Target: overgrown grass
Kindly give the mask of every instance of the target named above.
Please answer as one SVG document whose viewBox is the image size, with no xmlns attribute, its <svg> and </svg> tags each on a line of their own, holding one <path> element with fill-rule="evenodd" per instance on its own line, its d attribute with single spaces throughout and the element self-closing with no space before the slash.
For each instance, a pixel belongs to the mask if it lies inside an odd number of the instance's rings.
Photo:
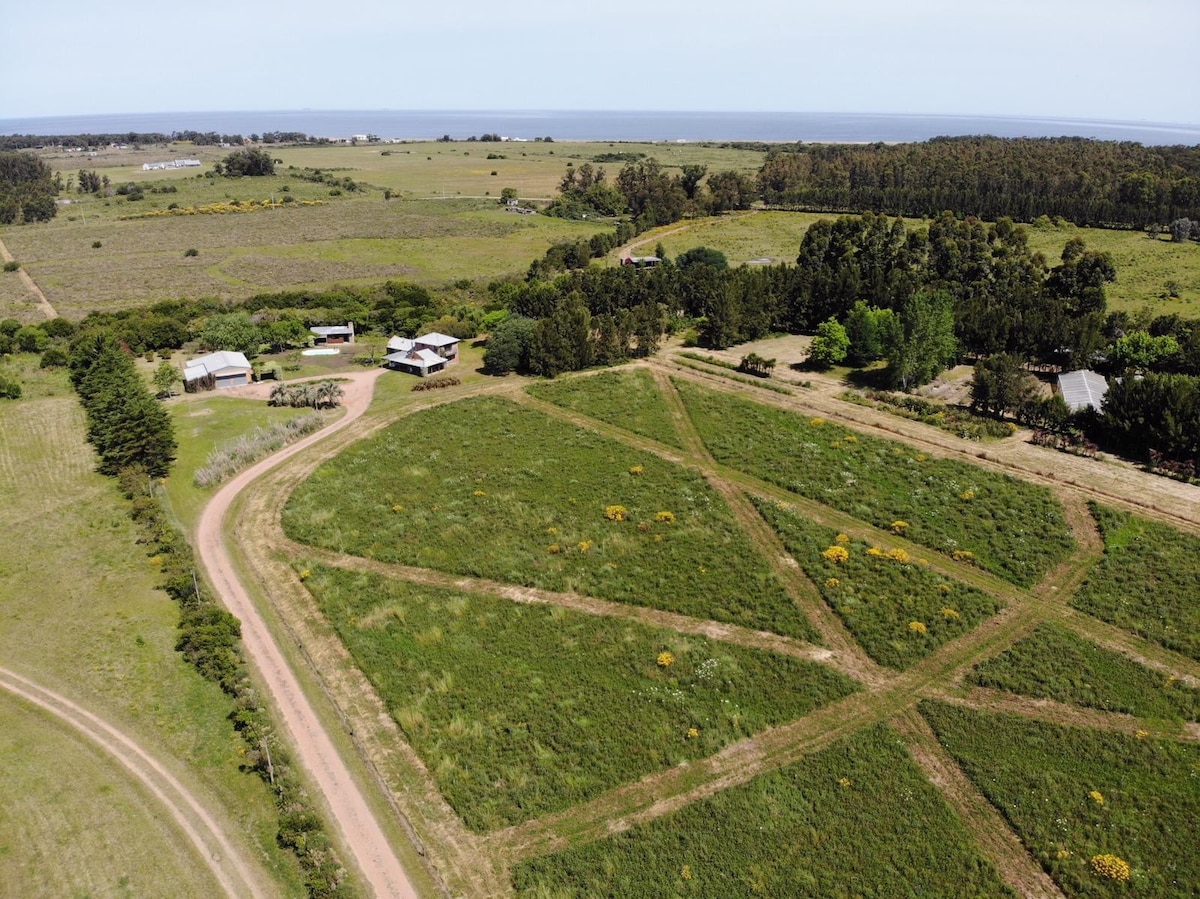
<svg viewBox="0 0 1200 899">
<path fill-rule="evenodd" d="M 1200 720 L 1200 691 L 1136 663 L 1122 655 L 1102 648 L 1057 625 L 1048 622 L 1042 624 L 1030 635 L 1002 654 L 975 667 L 968 680 L 981 686 L 995 688 L 1037 698 L 1045 698 L 1107 711 L 1122 712 L 1146 718 Z"/>
<path fill-rule="evenodd" d="M 932 425 L 964 439 L 977 441 L 1010 437 L 1018 430 L 1015 424 L 975 414 L 963 408 L 914 396 L 872 390 L 865 393 L 849 391 L 843 393 L 840 398 L 854 404 L 868 406 L 904 418 Z"/>
<path fill-rule="evenodd" d="M 533 396 L 671 446 L 681 447 L 681 440 L 671 421 L 671 413 L 652 374 L 643 368 L 634 371 L 608 372 L 586 377 L 564 378 L 532 384 L 525 389 Z"/>
<path fill-rule="evenodd" d="M 1194 659 L 1200 658 L 1200 540 L 1169 527 L 1105 507 L 1093 504 L 1092 509 L 1104 539 L 1104 554 L 1070 602 L 1073 607 Z"/>
<path fill-rule="evenodd" d="M 778 532 L 788 550 L 869 655 L 882 665 L 903 669 L 925 657 L 941 645 L 970 631 L 981 621 L 999 611 L 1000 602 L 985 593 L 939 575 L 902 550 L 885 551 L 818 525 L 789 506 L 751 497 L 760 514 Z M 832 548 L 841 546 L 846 555 L 838 552 Z"/>
<path fill-rule="evenodd" d="M 846 739 L 789 767 L 766 774 L 619 835 L 518 864 L 513 873 L 517 894 L 530 897 L 657 896 L 737 897 L 744 896 L 880 897 L 919 896 L 923 899 L 1012 896 L 988 862 L 981 858 L 960 822 L 908 756 L 896 736 L 881 726 Z"/>
<path fill-rule="evenodd" d="M 322 427 L 328 419 L 317 413 L 311 413 L 282 422 L 278 422 L 267 427 L 258 426 L 252 431 L 214 449 L 209 455 L 204 466 L 195 472 L 193 479 L 197 487 L 210 488 L 220 484 L 238 472 L 286 445 Z"/>
<path fill-rule="evenodd" d="M 472 830 L 486 831 L 584 801 L 605 790 L 648 773 L 711 754 L 728 743 L 852 693 L 855 687 L 843 675 L 813 663 L 556 607 L 522 605 L 494 597 L 426 587 L 314 565 L 306 576 L 307 586 L 436 779 L 443 794 Z"/>
<path fill-rule="evenodd" d="M 784 395 L 794 395 L 793 389 L 766 379 L 736 373 L 736 366 L 732 366 L 719 360 L 701 365 L 686 359 L 681 359 L 677 357 L 674 361 L 680 366 L 707 374 L 718 376 L 733 381 Z M 707 365 L 716 366 L 719 370 L 715 371 Z M 730 368 L 734 371 L 720 370 Z M 683 356 L 688 354 L 678 354 Z"/>
<path fill-rule="evenodd" d="M 290 498 L 283 512 L 284 531 L 294 539 L 340 552 L 558 591 L 572 591 L 814 640 L 815 634 L 765 561 L 754 550 L 726 505 L 699 475 L 609 439 L 502 400 L 484 398 L 445 404 L 413 414 L 321 466 Z"/>
<path fill-rule="evenodd" d="M 941 741 L 962 766 L 967 775 L 1008 820 L 1028 848 L 1069 896 L 1096 897 L 1138 895 L 1161 897 L 1193 896 L 1200 881 L 1200 855 L 1195 848 L 1195 824 L 1200 808 L 1197 774 L 1200 769 L 1200 746 L 1147 739 L 1114 733 L 1061 727 L 1002 714 L 979 712 L 927 701 L 920 708 Z M 1090 860 L 1101 853 L 1118 856 L 1133 868 L 1128 884 L 1108 879 L 1096 874 Z"/>
<path fill-rule="evenodd" d="M 695 425 L 715 459 L 803 496 L 831 506 L 886 530 L 897 521 L 907 522 L 904 537 L 980 567 L 1014 583 L 1028 587 L 1075 547 L 1060 506 L 1048 490 L 954 460 L 934 459 L 905 444 L 869 437 L 832 423 L 736 398 L 680 381 L 677 386 Z"/>
</svg>

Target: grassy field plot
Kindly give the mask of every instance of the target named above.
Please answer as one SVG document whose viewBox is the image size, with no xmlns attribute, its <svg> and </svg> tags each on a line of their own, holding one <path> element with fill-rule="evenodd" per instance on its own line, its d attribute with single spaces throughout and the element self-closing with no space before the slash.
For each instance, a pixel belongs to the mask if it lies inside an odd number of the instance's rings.
<svg viewBox="0 0 1200 899">
<path fill-rule="evenodd" d="M 219 895 L 220 887 L 190 843 L 156 802 L 120 766 L 82 736 L 0 692 L 0 762 L 5 774 L 0 780 L 0 891 L 4 896 L 53 899 L 70 896 L 152 896 L 209 897 Z"/>
<path fill-rule="evenodd" d="M 555 607 L 521 605 L 508 600 L 420 586 L 313 565 L 305 583 L 438 782 L 439 788 L 470 827 L 483 832 L 587 800 L 604 790 L 656 770 L 712 754 L 730 742 L 850 694 L 855 688 L 846 677 L 814 663 Z"/>
<path fill-rule="evenodd" d="M 45 320 L 45 316 L 32 293 L 28 290 L 17 272 L 0 272 L 0 320 L 12 318 L 22 323 L 39 323 Z"/>
<path fill-rule="evenodd" d="M 974 564 L 1014 583 L 1029 586 L 1073 549 L 1074 543 L 1060 507 L 1048 490 L 953 460 L 933 459 L 905 444 L 860 435 L 839 425 L 728 396 L 680 380 L 677 385 L 694 423 L 715 459 L 810 499 L 827 504 L 881 528 L 894 530 L 912 541 Z"/>
<path fill-rule="evenodd" d="M 605 372 L 594 376 L 563 379 L 530 385 L 527 390 L 532 396 L 671 446 L 681 447 L 680 438 L 672 424 L 670 411 L 652 374 L 648 370 L 640 369 L 635 371 Z"/>
<path fill-rule="evenodd" d="M 513 872 L 518 895 L 527 897 L 662 896 L 723 898 L 736 896 L 887 897 L 995 897 L 1012 895 L 989 865 L 974 851 L 967 833 L 903 749 L 900 741 L 886 729 L 875 727 L 798 762 L 619 835 L 520 864 Z"/>
<path fill-rule="evenodd" d="M 972 683 L 1036 698 L 1044 698 L 1109 711 L 1126 713 L 1145 718 L 1200 720 L 1200 691 L 1136 663 L 1122 655 L 1102 648 L 1054 624 L 1044 622 L 1030 635 L 1002 654 L 977 666 L 967 680 Z"/>
<path fill-rule="evenodd" d="M 1200 812 L 1200 793 L 1196 784 L 1200 763 L 1200 746 L 1056 726 L 1001 714 L 978 712 L 937 703 L 922 703 L 922 711 L 941 741 L 976 785 L 1004 815 L 1041 864 L 1070 897 L 1138 896 L 1192 897 L 1200 880 L 1200 855 L 1195 850 L 1195 822 Z M 1126 865 L 1103 861 L 1092 863 L 1096 857 L 1114 856 Z"/>
<path fill-rule="evenodd" d="M 883 550 L 820 526 L 792 508 L 755 497 L 751 498 L 766 521 L 777 531 L 786 547 L 868 654 L 880 664 L 903 669 L 920 660 L 943 644 L 973 629 L 979 622 L 999 611 L 1000 603 L 987 594 L 934 573 L 902 550 Z"/>
<path fill-rule="evenodd" d="M 156 587 L 158 574 L 113 482 L 93 472 L 96 457 L 84 439 L 83 412 L 67 385 L 64 370 L 32 370 L 26 399 L 0 404 L 0 483 L 10 486 L 0 507 L 0 528 L 14 539 L 0 540 L 0 660 L 11 669 L 74 700 L 122 730 L 165 761 L 187 760 L 180 779 L 200 794 L 231 827 L 230 836 L 273 867 L 277 875 L 294 886 L 299 877 L 275 843 L 276 815 L 270 792 L 256 777 L 240 772 L 236 737 L 229 723 L 230 702 L 215 684 L 202 679 L 175 650 L 180 609 Z M 115 823 L 107 838 L 132 845 L 143 839 L 145 819 L 134 815 Z M 5 856 L 0 855 L 0 883 L 9 879 Z M 74 820 L 77 828 L 88 829 L 95 815 Z M 96 871 L 106 870 L 107 860 L 96 858 Z"/>
<path fill-rule="evenodd" d="M 729 509 L 701 476 L 604 437 L 550 419 L 540 413 L 499 399 L 473 399 L 432 408 L 407 417 L 320 467 L 291 497 L 282 514 L 285 531 L 293 539 L 341 552 L 557 591 L 571 591 L 811 639 L 815 633 L 772 572 L 743 534 Z"/>
<path fill-rule="evenodd" d="M 1101 506 L 1092 506 L 1104 540 L 1104 555 L 1072 599 L 1073 607 L 1200 661 L 1200 540 L 1166 526 Z"/>
</svg>

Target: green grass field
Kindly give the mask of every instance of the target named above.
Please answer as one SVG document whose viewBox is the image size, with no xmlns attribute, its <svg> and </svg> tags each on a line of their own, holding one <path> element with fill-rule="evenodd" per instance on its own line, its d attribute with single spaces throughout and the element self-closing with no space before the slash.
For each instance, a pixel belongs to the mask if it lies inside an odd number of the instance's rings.
<svg viewBox="0 0 1200 899">
<path fill-rule="evenodd" d="M 671 446 L 681 447 L 680 437 L 671 422 L 669 409 L 651 373 L 643 369 L 630 372 L 606 372 L 586 378 L 573 378 L 532 384 L 526 390 L 533 396 Z"/>
<path fill-rule="evenodd" d="M 1076 729 L 929 702 L 920 707 L 941 741 L 980 790 L 998 808 L 1049 874 L 1057 881 L 1069 897 L 1132 896 L 1191 897 L 1200 881 L 1200 855 L 1195 850 L 1195 822 L 1200 812 L 1200 792 L 1195 784 L 1200 768 L 1200 746 L 1138 738 L 1122 734 Z M 1104 854 L 1116 855 L 1132 868 L 1128 882 L 1105 878 L 1092 867 L 1091 858 Z"/>
<path fill-rule="evenodd" d="M 738 897 L 742 896 L 883 897 L 1012 897 L 989 864 L 976 853 L 965 830 L 909 757 L 895 735 L 881 726 L 844 740 L 793 765 L 768 774 L 613 837 L 519 864 L 513 872 L 518 896 L 561 899 L 606 896 Z"/>
<path fill-rule="evenodd" d="M 292 889 L 297 877 L 275 845 L 275 809 L 265 785 L 238 770 L 237 743 L 228 721 L 229 701 L 214 684 L 203 680 L 175 651 L 178 607 L 156 588 L 157 573 L 112 481 L 92 472 L 95 457 L 83 438 L 83 413 L 68 386 L 64 371 L 28 370 L 25 400 L 0 403 L 0 482 L 21 488 L 9 490 L 0 509 L 0 527 L 15 539 L 0 540 L 0 656 L 7 667 L 79 702 L 147 746 L 156 755 L 177 765 L 177 774 L 216 806 L 231 823 L 230 837 L 267 862 Z M 126 874 L 134 843 L 159 839 L 144 831 L 146 817 L 137 814 L 115 820 L 103 840 L 79 839 L 79 847 L 92 847 L 84 864 L 96 879 L 91 889 L 104 894 Z M 52 846 L 106 818 L 104 793 L 62 798 L 62 811 L 23 822 L 25 836 L 35 845 Z M 30 754 L 21 775 L 25 783 L 60 784 L 55 789 L 70 792 L 63 762 L 51 753 Z M 19 870 L 29 856 L 0 854 L 0 882 L 20 882 Z M 101 776 L 94 765 L 84 779 L 109 781 L 117 796 L 131 789 L 110 770 Z M 118 853 L 104 849 L 108 840 L 131 845 Z M 162 832 L 161 811 L 156 809 L 155 832 Z"/>
<path fill-rule="evenodd" d="M 712 754 L 728 743 L 852 693 L 853 683 L 833 670 L 797 659 L 556 607 L 519 605 L 507 599 L 460 593 L 312 565 L 306 585 L 437 781 L 440 790 L 472 830 L 490 830 L 571 805 L 645 774 Z M 670 665 L 663 665 L 662 652 L 672 653 Z"/>
<path fill-rule="evenodd" d="M 400 421 L 321 466 L 290 498 L 282 516 L 285 532 L 293 539 L 341 552 L 557 591 L 569 591 L 812 639 L 813 630 L 764 561 L 755 552 L 725 504 L 701 476 L 601 436 L 563 424 L 536 412 L 501 400 L 475 399 L 428 409 Z"/>
<path fill-rule="evenodd" d="M 1200 539 L 1168 527 L 1094 504 L 1093 511 L 1104 539 L 1105 554 L 1072 599 L 1073 607 L 1200 661 L 1200 568 L 1196 561 L 1200 554 Z"/>
<path fill-rule="evenodd" d="M 1200 721 L 1200 690 L 1138 664 L 1124 656 L 1093 644 L 1054 624 L 1044 622 L 1030 635 L 1000 655 L 977 666 L 967 680 L 978 685 L 1108 711 L 1121 712 L 1147 718 Z"/>
<path fill-rule="evenodd" d="M 879 528 L 901 530 L 907 539 L 976 565 L 1019 585 L 1030 586 L 1075 546 L 1056 499 L 1045 489 L 951 459 L 933 459 L 904 444 L 856 434 L 841 426 L 707 390 L 681 380 L 676 384 L 695 425 L 715 459 L 802 496 L 835 507 Z"/>
</svg>

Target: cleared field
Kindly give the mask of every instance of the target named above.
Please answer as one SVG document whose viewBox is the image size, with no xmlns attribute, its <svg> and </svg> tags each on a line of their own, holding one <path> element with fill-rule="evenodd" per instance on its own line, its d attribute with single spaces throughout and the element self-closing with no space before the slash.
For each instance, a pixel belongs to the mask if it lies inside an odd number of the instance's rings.
<svg viewBox="0 0 1200 899">
<path fill-rule="evenodd" d="M 815 633 L 766 563 L 756 553 L 724 502 L 701 476 L 604 437 L 554 421 L 537 412 L 501 400 L 471 399 L 415 413 L 321 466 L 290 498 L 282 516 L 286 534 L 296 540 L 340 552 L 556 591 L 568 591 L 812 639 Z"/>
<path fill-rule="evenodd" d="M 1042 865 L 1069 896 L 1193 896 L 1200 879 L 1200 856 L 1195 851 L 1195 822 L 1200 811 L 1200 794 L 1195 785 L 1200 765 L 1200 747 L 1106 732 L 1087 731 L 927 702 L 920 709 L 948 751 L 956 758 L 973 782 L 1003 814 Z M 1124 879 L 1105 876 L 1090 861 L 1100 855 L 1114 855 L 1128 864 Z"/>
<path fill-rule="evenodd" d="M 7 896 L 57 898 L 67 896 L 150 896 L 211 897 L 222 890 L 190 843 L 180 835 L 155 799 L 145 794 L 123 769 L 88 741 L 4 692 L 0 692 L 0 762 L 5 774 L 0 780 L 0 892 Z"/>
<path fill-rule="evenodd" d="M 0 511 L 0 528 L 12 538 L 0 541 L 0 656 L 8 667 L 80 703 L 133 736 L 164 760 L 183 760 L 176 773 L 229 822 L 229 836 L 272 867 L 289 889 L 296 885 L 296 874 L 275 844 L 275 812 L 272 799 L 259 780 L 240 771 L 235 739 L 227 719 L 230 704 L 217 687 L 198 676 L 176 652 L 178 608 L 157 588 L 154 565 L 126 513 L 114 483 L 92 472 L 95 457 L 83 438 L 83 414 L 61 371 L 30 374 L 28 399 L 0 404 L 0 483 L 21 488 L 7 490 Z M 144 819 L 134 815 L 114 821 L 106 838 L 133 845 L 142 841 Z M 28 777 L 61 775 L 63 764 L 47 754 L 37 762 L 45 769 Z M 98 871 L 108 871 L 106 858 L 96 857 L 86 864 Z M 0 854 L 0 881 L 10 880 L 7 858 Z M 77 829 L 87 829 L 95 815 L 72 818 Z M 34 841 L 48 846 L 56 838 L 48 834 Z M 101 852 L 101 843 L 83 842 Z"/>
<path fill-rule="evenodd" d="M 1146 718 L 1200 720 L 1200 690 L 1138 664 L 1122 655 L 1095 645 L 1054 624 L 1042 623 L 1031 635 L 1000 655 L 976 667 L 968 679 L 978 685 L 1107 711 L 1122 712 Z"/>
<path fill-rule="evenodd" d="M 513 872 L 518 895 L 531 897 L 660 896 L 734 897 L 751 895 L 845 897 L 857 896 L 986 897 L 1012 896 L 988 863 L 977 854 L 966 831 L 905 752 L 896 736 L 881 726 L 859 734 L 799 762 L 611 838 L 519 864 Z"/>
<path fill-rule="evenodd" d="M 17 272 L 0 272 L 0 319 L 13 318 L 23 323 L 37 323 L 45 320 L 45 317 L 36 303 L 35 299 L 25 287 Z"/>
<path fill-rule="evenodd" d="M 933 459 L 904 444 L 856 434 L 842 426 L 721 394 L 678 379 L 677 386 L 695 426 L 715 459 L 810 499 L 832 506 L 880 528 L 900 532 L 908 539 L 963 561 L 968 561 L 1014 583 L 1029 587 L 1056 562 L 1067 557 L 1075 545 L 1058 503 L 1047 490 L 951 459 Z"/>
<path fill-rule="evenodd" d="M 522 605 L 506 599 L 421 586 L 314 565 L 305 583 L 439 784 L 439 789 L 472 830 L 486 831 L 571 805 L 648 773 L 712 754 L 728 743 L 850 694 L 855 688 L 847 678 L 827 668 L 801 660 L 556 607 Z"/>
</svg>

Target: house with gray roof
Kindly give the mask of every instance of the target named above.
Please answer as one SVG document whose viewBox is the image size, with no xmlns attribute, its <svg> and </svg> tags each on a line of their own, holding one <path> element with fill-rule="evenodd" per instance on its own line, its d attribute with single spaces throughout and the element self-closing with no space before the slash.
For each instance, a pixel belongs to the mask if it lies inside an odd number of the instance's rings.
<svg viewBox="0 0 1200 899">
<path fill-rule="evenodd" d="M 431 332 L 411 339 L 395 336 L 388 341 L 387 348 L 388 352 L 383 359 L 385 365 L 396 370 L 404 371 L 424 377 L 443 370 L 447 366 L 458 362 L 458 339 L 435 332 Z"/>
<path fill-rule="evenodd" d="M 316 326 L 309 329 L 314 336 L 313 343 L 318 346 L 351 343 L 355 342 L 354 324 L 350 322 L 345 325 L 331 326 Z"/>
<path fill-rule="evenodd" d="M 184 370 L 185 392 L 195 392 L 199 390 L 222 389 L 246 385 L 252 381 L 252 367 L 246 356 L 242 352 L 226 351 L 218 351 L 186 362 Z"/>
</svg>

